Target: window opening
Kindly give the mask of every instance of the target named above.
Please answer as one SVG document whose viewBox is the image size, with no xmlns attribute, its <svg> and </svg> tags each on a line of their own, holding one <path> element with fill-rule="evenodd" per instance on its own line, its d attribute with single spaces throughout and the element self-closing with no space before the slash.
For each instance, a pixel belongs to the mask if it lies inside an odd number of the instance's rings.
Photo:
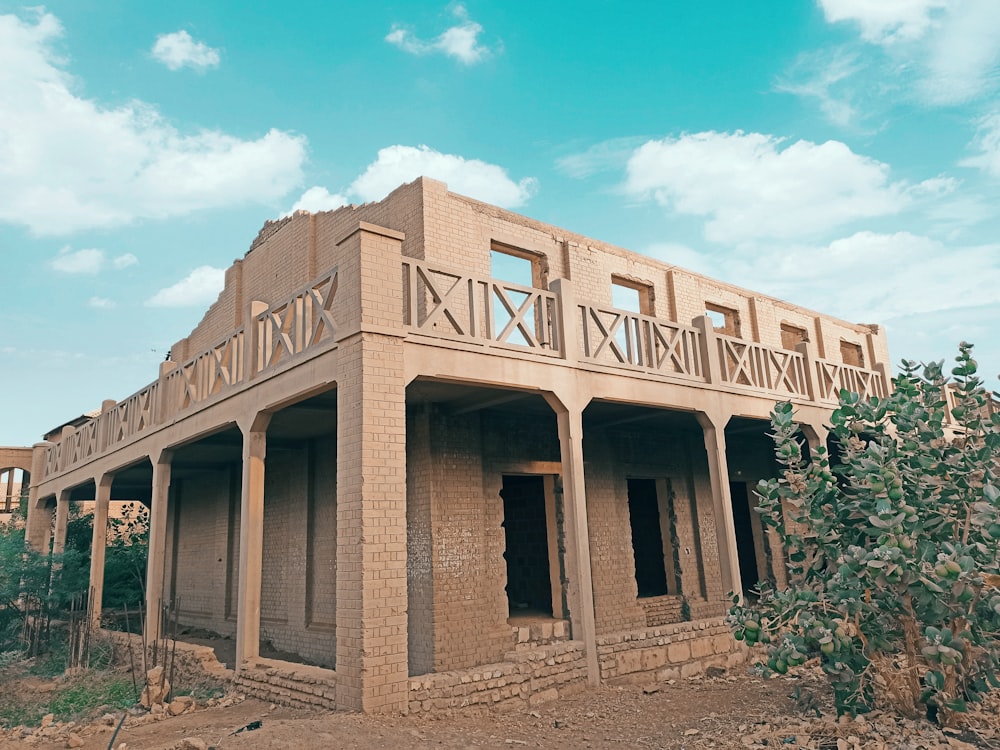
<svg viewBox="0 0 1000 750">
<path fill-rule="evenodd" d="M 506 545 L 504 555 L 507 571 L 507 594 L 509 615 L 552 615 L 552 595 L 549 562 L 549 549 L 546 522 L 544 480 L 542 476 L 527 476 L 505 475 L 502 481 L 501 497 L 503 502 L 504 519 L 503 523 Z"/>
<path fill-rule="evenodd" d="M 842 360 L 845 364 L 860 367 L 865 367 L 862 347 L 856 343 L 841 340 L 840 345 Z"/>
<path fill-rule="evenodd" d="M 740 337 L 740 322 L 738 310 L 710 303 L 706 303 L 706 314 L 712 321 L 715 331 L 722 334 L 734 337 Z"/>
<path fill-rule="evenodd" d="M 746 482 L 730 482 L 730 488 L 736 539 L 740 576 L 744 595 L 750 597 L 755 596 L 754 592 L 760 580 L 757 559 L 756 543 L 752 521 L 748 486 Z"/>
<path fill-rule="evenodd" d="M 504 302 L 504 298 L 516 313 L 527 301 L 531 293 L 517 288 L 546 288 L 545 271 L 541 256 L 494 243 L 491 247 L 491 277 L 497 284 L 489 289 L 490 303 L 493 316 L 493 337 L 498 336 L 513 319 L 513 315 Z M 536 308 L 537 303 L 525 312 L 523 319 L 525 327 L 534 332 L 536 338 L 541 338 L 539 328 Z M 503 343 L 527 346 L 531 344 L 522 331 L 515 327 Z"/>
<path fill-rule="evenodd" d="M 782 347 L 787 350 L 795 351 L 798 344 L 804 342 L 808 341 L 807 331 L 803 328 L 789 324 L 781 323 L 780 328 Z"/>
</svg>

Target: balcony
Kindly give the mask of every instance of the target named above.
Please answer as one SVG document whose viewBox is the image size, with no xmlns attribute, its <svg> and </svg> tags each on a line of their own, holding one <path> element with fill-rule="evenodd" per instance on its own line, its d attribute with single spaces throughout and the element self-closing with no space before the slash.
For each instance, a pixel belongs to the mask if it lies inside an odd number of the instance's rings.
<svg viewBox="0 0 1000 750">
<path fill-rule="evenodd" d="M 402 318 L 407 341 L 417 345 L 440 343 L 487 354 L 510 355 L 584 369 L 644 377 L 765 397 L 773 400 L 790 399 L 833 407 L 842 388 L 866 397 L 887 395 L 887 377 L 881 367 L 871 370 L 813 357 L 808 344 L 791 351 L 717 333 L 706 316 L 684 324 L 574 298 L 572 284 L 559 278 L 548 291 L 469 274 L 426 261 L 403 258 L 401 270 L 403 279 Z M 41 480 L 60 474 L 137 439 L 157 427 L 189 416 L 231 393 L 281 373 L 285 368 L 337 347 L 338 329 L 336 318 L 338 271 L 334 268 L 283 301 L 273 305 L 252 303 L 246 327 L 238 328 L 212 346 L 181 363 L 164 363 L 159 378 L 119 403 L 108 402 L 100 415 L 76 429 L 67 428 L 60 441 L 46 447 Z"/>
</svg>

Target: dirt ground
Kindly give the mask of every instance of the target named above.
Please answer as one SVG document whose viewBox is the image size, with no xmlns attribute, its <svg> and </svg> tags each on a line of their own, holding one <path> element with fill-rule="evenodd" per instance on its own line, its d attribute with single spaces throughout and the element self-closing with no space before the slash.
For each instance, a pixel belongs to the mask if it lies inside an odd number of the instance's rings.
<svg viewBox="0 0 1000 750">
<path fill-rule="evenodd" d="M 954 748 L 988 750 L 1000 747 L 1000 717 L 997 703 L 973 717 L 976 729 L 942 733 L 925 722 L 904 722 L 872 715 L 850 722 L 815 718 L 815 707 L 823 708 L 821 679 L 806 672 L 800 679 L 764 680 L 746 675 L 696 679 L 649 687 L 602 687 L 532 709 L 526 707 L 497 714 L 382 717 L 291 710 L 231 695 L 212 706 L 157 720 L 149 716 L 129 716 L 114 741 L 113 748 L 150 750 L 224 748 L 349 748 L 353 750 L 392 748 L 551 748 L 555 750 L 585 748 L 792 748 L 827 750 Z M 107 749 L 115 728 L 109 718 L 73 727 L 76 746 L 89 750 Z M 66 730 L 50 738 L 9 734 L 0 741 L 0 748 L 35 747 L 44 750 L 69 747 Z M 236 731 L 258 721 L 259 728 Z"/>
</svg>

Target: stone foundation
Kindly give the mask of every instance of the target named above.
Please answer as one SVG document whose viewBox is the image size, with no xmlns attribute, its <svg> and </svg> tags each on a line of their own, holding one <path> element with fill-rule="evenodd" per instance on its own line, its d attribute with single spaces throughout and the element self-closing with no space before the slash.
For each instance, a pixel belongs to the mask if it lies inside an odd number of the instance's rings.
<svg viewBox="0 0 1000 750">
<path fill-rule="evenodd" d="M 712 666 L 728 669 L 742 664 L 746 659 L 745 651 L 736 641 L 722 618 L 702 621 L 679 623 L 637 631 L 617 633 L 597 637 L 598 653 L 602 682 L 613 685 L 625 683 L 638 684 L 697 676 Z"/>
<path fill-rule="evenodd" d="M 331 710 L 336 710 L 336 672 L 328 669 L 272 660 L 261 659 L 247 665 L 237 673 L 233 683 L 249 696 L 282 706 L 297 708 L 317 708 Z"/>
<path fill-rule="evenodd" d="M 586 663 L 582 642 L 566 641 L 529 650 L 519 650 L 507 654 L 505 661 L 472 669 L 424 675 L 410 679 L 409 710 L 410 714 L 453 709 L 506 709 L 536 705 L 584 690 L 587 684 Z"/>
</svg>

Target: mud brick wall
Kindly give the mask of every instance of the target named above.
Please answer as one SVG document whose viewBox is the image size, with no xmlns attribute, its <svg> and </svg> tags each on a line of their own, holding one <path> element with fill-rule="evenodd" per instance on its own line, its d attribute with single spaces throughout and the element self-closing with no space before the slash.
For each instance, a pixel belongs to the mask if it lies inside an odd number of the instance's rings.
<svg viewBox="0 0 1000 750">
<path fill-rule="evenodd" d="M 510 630 L 507 624 L 507 604 L 504 589 L 502 507 L 499 496 L 484 487 L 483 466 L 483 426 L 479 413 L 450 416 L 435 409 L 430 415 L 431 461 L 431 513 L 433 533 L 434 607 L 434 671 L 442 671 L 498 661 L 509 647 Z"/>
<path fill-rule="evenodd" d="M 165 567 L 169 580 L 164 589 L 166 598 L 176 606 L 180 624 L 208 629 L 224 635 L 235 634 L 235 620 L 227 620 L 227 590 L 233 557 L 231 553 L 230 514 L 233 503 L 232 469 L 228 468 L 209 471 L 184 479 L 177 479 L 172 483 L 167 534 L 168 561 Z"/>
<path fill-rule="evenodd" d="M 681 578 L 681 593 L 689 602 L 691 619 L 718 616 L 725 611 L 726 605 L 718 559 L 713 502 L 701 429 L 697 424 L 667 432 L 640 428 L 599 431 L 591 429 L 585 436 L 586 479 L 597 632 L 608 633 L 646 627 L 648 614 L 637 595 L 629 513 L 627 478 L 632 477 L 665 478 L 672 491 Z"/>
<path fill-rule="evenodd" d="M 336 440 L 330 437 L 308 441 L 303 440 L 269 446 L 266 460 L 261 608 L 261 637 L 279 650 L 295 654 L 311 663 L 332 668 L 335 664 L 336 581 Z"/>
<path fill-rule="evenodd" d="M 670 595 L 668 596 L 651 597 L 640 599 L 639 603 L 646 615 L 646 627 L 652 627 L 681 622 L 682 618 L 682 609 L 683 597 Z"/>
<path fill-rule="evenodd" d="M 612 634 L 598 637 L 597 646 L 602 681 L 612 684 L 649 682 L 685 678 L 700 675 L 710 666 L 731 668 L 745 662 L 745 651 L 737 643 L 723 619 L 715 619 L 649 628 L 636 632 Z"/>
<path fill-rule="evenodd" d="M 456 709 L 506 709 L 536 705 L 586 689 L 586 666 L 582 643 L 574 640 L 530 650 L 507 654 L 505 661 L 469 669 L 439 673 L 410 679 L 409 710 L 410 714 Z"/>
</svg>

